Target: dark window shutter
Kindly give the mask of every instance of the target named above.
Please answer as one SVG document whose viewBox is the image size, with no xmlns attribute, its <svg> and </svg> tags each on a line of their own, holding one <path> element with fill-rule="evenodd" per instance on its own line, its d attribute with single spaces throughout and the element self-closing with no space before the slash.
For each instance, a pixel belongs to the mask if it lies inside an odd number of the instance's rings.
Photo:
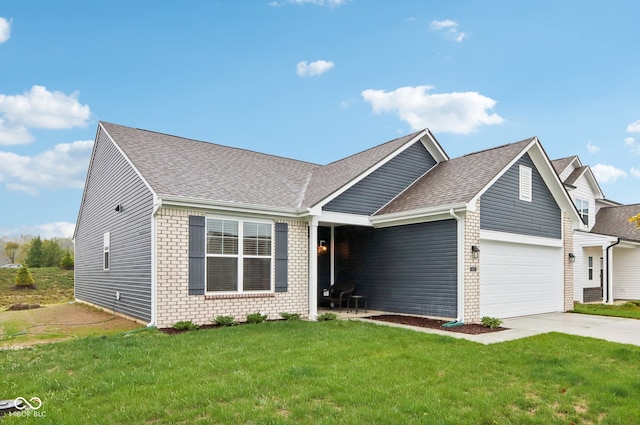
<svg viewBox="0 0 640 425">
<path fill-rule="evenodd" d="M 205 216 L 189 216 L 189 295 L 204 295 L 205 291 Z"/>
<path fill-rule="evenodd" d="M 288 288 L 288 223 L 276 223 L 275 226 L 275 292 L 287 292 Z"/>
</svg>

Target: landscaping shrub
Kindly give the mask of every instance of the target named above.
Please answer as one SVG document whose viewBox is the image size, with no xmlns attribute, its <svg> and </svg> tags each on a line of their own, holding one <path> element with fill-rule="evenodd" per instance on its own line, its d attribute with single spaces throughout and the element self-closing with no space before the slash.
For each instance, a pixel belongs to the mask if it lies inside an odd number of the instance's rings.
<svg viewBox="0 0 640 425">
<path fill-rule="evenodd" d="M 282 318 L 288 321 L 296 320 L 300 320 L 301 316 L 301 314 L 299 313 L 291 313 L 283 312 L 279 314 Z"/>
<path fill-rule="evenodd" d="M 325 312 L 317 317 L 317 320 L 320 321 L 329 321 L 336 320 L 338 315 L 332 312 Z"/>
<path fill-rule="evenodd" d="M 237 322 L 233 316 L 217 316 L 216 318 L 212 320 L 212 322 L 219 326 L 233 326 L 237 324 Z"/>
<path fill-rule="evenodd" d="M 177 330 L 180 331 L 191 331 L 196 330 L 200 327 L 196 324 L 195 324 L 191 321 L 177 321 L 172 327 Z"/>
<path fill-rule="evenodd" d="M 267 315 L 260 312 L 255 312 L 257 313 L 248 314 L 246 318 L 247 323 L 254 324 L 262 323 L 266 320 L 268 316 Z"/>
<path fill-rule="evenodd" d="M 16 286 L 20 288 L 35 288 L 35 281 L 33 277 L 29 271 L 27 265 L 23 265 L 18 270 L 15 281 Z"/>
<path fill-rule="evenodd" d="M 481 324 L 486 327 L 489 327 L 490 329 L 494 329 L 498 327 L 503 323 L 500 319 L 492 317 L 485 316 L 481 318 Z"/>
</svg>

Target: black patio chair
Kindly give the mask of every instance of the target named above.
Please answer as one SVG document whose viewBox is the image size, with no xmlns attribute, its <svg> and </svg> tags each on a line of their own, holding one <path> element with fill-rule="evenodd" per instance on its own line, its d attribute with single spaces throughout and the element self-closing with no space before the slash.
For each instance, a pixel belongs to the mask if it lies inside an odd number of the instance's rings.
<svg viewBox="0 0 640 425">
<path fill-rule="evenodd" d="M 343 300 L 346 301 L 347 309 L 349 306 L 350 300 L 353 293 L 355 289 L 355 283 L 342 282 L 340 283 L 336 283 L 329 287 L 329 300 L 333 305 L 338 304 L 339 310 L 341 312 Z"/>
</svg>

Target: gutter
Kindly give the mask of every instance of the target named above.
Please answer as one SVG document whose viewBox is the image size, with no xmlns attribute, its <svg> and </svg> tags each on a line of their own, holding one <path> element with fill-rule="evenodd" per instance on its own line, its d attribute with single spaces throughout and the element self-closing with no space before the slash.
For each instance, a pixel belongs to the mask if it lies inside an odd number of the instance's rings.
<svg viewBox="0 0 640 425">
<path fill-rule="evenodd" d="M 457 221 L 457 242 L 458 250 L 457 272 L 458 280 L 457 284 L 458 288 L 457 316 L 455 322 L 448 324 L 450 326 L 462 325 L 464 322 L 464 275 L 465 270 L 464 251 L 464 220 L 456 214 L 453 208 L 450 208 L 449 215 Z"/>
<path fill-rule="evenodd" d="M 156 326 L 157 304 L 157 228 L 156 217 L 157 213 L 163 204 L 161 198 L 156 198 L 151 217 L 151 239 L 152 237 L 151 246 L 151 300 L 151 320 L 146 326 L 150 328 Z"/>
<path fill-rule="evenodd" d="M 612 272 L 610 269 L 610 263 L 609 259 L 610 255 L 610 250 L 621 242 L 620 238 L 617 238 L 617 241 L 609 245 L 606 249 L 606 268 L 607 272 L 606 281 L 606 291 L 605 304 L 613 304 L 613 290 L 611 282 L 610 275 L 612 278 Z"/>
</svg>

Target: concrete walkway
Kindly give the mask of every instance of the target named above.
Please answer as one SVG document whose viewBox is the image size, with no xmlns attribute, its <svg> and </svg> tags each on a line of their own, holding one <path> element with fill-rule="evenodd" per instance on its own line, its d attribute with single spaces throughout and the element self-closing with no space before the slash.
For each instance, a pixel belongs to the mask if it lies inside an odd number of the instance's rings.
<svg viewBox="0 0 640 425">
<path fill-rule="evenodd" d="M 543 314 L 504 319 L 502 324 L 507 330 L 477 335 L 471 335 L 435 329 L 420 328 L 403 325 L 397 325 L 384 322 L 370 321 L 379 324 L 384 324 L 406 328 L 427 333 L 433 333 L 476 342 L 484 344 L 490 344 L 514 340 L 549 332 L 558 332 L 573 335 L 596 338 L 614 342 L 640 346 L 640 320 L 570 313 L 547 313 Z"/>
</svg>

